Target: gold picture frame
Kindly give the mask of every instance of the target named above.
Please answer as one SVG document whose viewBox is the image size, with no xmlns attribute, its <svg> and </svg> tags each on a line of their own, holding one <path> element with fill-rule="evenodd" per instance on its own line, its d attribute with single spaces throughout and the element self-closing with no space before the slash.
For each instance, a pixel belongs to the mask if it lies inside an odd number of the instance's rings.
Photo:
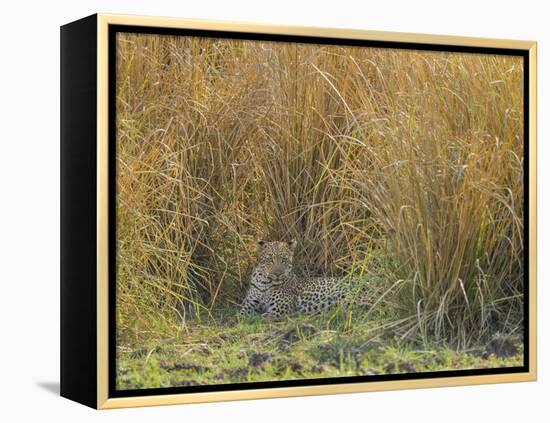
<svg viewBox="0 0 550 423">
<path fill-rule="evenodd" d="M 62 27 L 62 282 L 62 368 L 61 391 L 63 396 L 99 409 L 314 395 L 514 382 L 536 381 L 537 376 L 537 320 L 536 316 L 537 226 L 537 44 L 533 41 L 527 41 L 345 29 L 239 23 L 206 20 L 98 14 Z M 178 29 L 234 33 L 379 42 L 394 46 L 401 44 L 438 46 L 453 49 L 505 49 L 523 52 L 528 68 L 524 97 L 528 99 L 528 116 L 524 116 L 528 137 L 525 141 L 528 164 L 528 196 L 525 200 L 528 207 L 528 230 L 525 245 L 528 260 L 527 303 L 528 330 L 525 343 L 528 367 L 523 371 L 502 373 L 370 381 L 347 383 L 223 390 L 200 392 L 112 396 L 109 392 L 110 363 L 109 347 L 112 342 L 109 277 L 109 243 L 113 236 L 109 229 L 109 190 L 113 181 L 109 166 L 111 105 L 109 93 L 110 62 L 113 58 L 109 43 L 110 27 L 138 27 L 149 31 Z M 82 246 L 92 244 L 91 250 L 84 255 L 80 250 Z M 91 354 L 81 354 L 83 348 L 95 348 Z M 88 231 L 71 237 L 80 230 Z M 85 163 L 92 155 L 95 160 Z M 80 271 L 83 277 L 76 281 Z"/>
</svg>

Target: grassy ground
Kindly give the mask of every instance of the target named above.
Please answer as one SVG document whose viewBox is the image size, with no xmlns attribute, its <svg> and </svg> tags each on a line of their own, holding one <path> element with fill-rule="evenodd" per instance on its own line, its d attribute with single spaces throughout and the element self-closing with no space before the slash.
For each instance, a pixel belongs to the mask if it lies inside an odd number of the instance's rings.
<svg viewBox="0 0 550 423">
<path fill-rule="evenodd" d="M 486 345 L 459 352 L 447 347 L 418 347 L 402 342 L 397 336 L 384 334 L 376 322 L 356 323 L 350 331 L 342 330 L 342 322 L 331 322 L 328 316 L 306 317 L 302 316 L 272 323 L 260 317 L 241 321 L 233 321 L 225 319 L 195 322 L 175 338 L 141 343 L 119 345 L 117 360 L 118 374 L 117 389 L 130 389 L 220 384 L 244 382 L 386 374 L 520 366 L 523 362 L 523 346 L 518 339 L 498 337 Z"/>
</svg>

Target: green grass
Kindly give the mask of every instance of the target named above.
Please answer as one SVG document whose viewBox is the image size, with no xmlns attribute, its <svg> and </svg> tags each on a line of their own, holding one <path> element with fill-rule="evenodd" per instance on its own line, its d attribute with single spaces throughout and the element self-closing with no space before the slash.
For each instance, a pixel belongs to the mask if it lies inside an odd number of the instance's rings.
<svg viewBox="0 0 550 423">
<path fill-rule="evenodd" d="M 519 341 L 514 341 L 515 350 L 505 357 L 487 353 L 484 348 L 458 352 L 448 347 L 419 348 L 403 342 L 394 334 L 390 335 L 377 329 L 376 321 L 353 325 L 353 330 L 343 331 L 341 326 L 325 316 L 309 317 L 294 317 L 273 323 L 257 317 L 240 321 L 214 320 L 206 322 L 193 322 L 189 331 L 183 331 L 175 338 L 132 345 L 122 344 L 117 347 L 117 389 L 132 389 L 183 386 L 315 378 L 406 373 L 519 366 L 523 365 L 523 347 Z"/>
</svg>

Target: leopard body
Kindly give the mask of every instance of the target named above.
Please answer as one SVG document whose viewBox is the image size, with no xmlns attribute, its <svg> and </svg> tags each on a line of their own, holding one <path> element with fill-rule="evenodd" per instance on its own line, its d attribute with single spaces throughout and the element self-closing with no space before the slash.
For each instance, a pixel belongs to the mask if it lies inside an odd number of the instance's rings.
<svg viewBox="0 0 550 423">
<path fill-rule="evenodd" d="M 350 282 L 342 278 L 330 277 L 300 277 L 293 271 L 293 257 L 296 241 L 286 242 L 270 242 L 259 240 L 258 245 L 258 262 L 252 273 L 249 287 L 240 311 L 240 315 L 250 315 L 256 313 L 275 318 L 294 313 L 318 313 L 327 310 L 345 300 L 350 289 Z"/>
</svg>

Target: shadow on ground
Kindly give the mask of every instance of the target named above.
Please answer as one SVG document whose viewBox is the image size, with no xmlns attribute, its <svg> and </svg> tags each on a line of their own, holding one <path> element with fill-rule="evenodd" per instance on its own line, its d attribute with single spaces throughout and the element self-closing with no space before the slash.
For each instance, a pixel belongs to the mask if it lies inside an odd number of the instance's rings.
<svg viewBox="0 0 550 423">
<path fill-rule="evenodd" d="M 46 382 L 37 382 L 36 385 L 51 394 L 58 396 L 60 395 L 60 383 L 57 381 L 50 381 Z"/>
</svg>

